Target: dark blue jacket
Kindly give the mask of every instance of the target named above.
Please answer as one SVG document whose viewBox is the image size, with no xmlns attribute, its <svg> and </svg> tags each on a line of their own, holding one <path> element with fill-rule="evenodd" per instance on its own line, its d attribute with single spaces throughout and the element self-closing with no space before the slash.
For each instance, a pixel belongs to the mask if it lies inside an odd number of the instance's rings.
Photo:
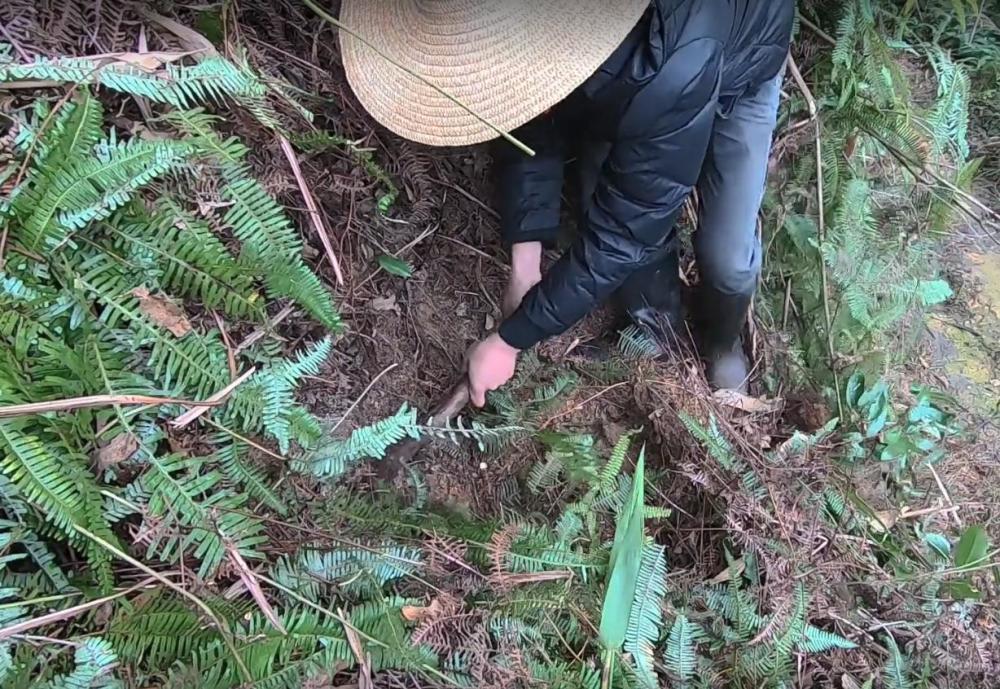
<svg viewBox="0 0 1000 689">
<path fill-rule="evenodd" d="M 654 0 L 643 18 L 618 49 L 592 77 L 552 111 L 513 132 L 537 152 L 532 158 L 505 144 L 497 147 L 495 158 L 504 240 L 509 244 L 534 240 L 551 241 L 558 231 L 564 168 L 571 137 L 611 142 L 612 146 L 576 241 L 525 298 L 519 310 L 500 326 L 501 338 L 522 350 L 549 336 L 563 332 L 615 292 L 633 270 L 652 261 L 673 238 L 674 225 L 684 201 L 698 180 L 716 117 L 724 114 L 741 95 L 757 88 L 780 72 L 788 51 L 794 13 L 794 0 Z"/>
</svg>

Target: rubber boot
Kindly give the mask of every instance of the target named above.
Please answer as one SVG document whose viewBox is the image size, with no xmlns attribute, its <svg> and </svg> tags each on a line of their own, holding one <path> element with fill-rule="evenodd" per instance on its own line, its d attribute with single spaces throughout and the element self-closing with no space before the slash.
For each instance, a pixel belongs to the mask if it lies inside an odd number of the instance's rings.
<svg viewBox="0 0 1000 689">
<path fill-rule="evenodd" d="M 683 327 L 681 284 L 679 274 L 679 258 L 677 250 L 672 248 L 666 251 L 662 259 L 633 273 L 618 290 L 616 299 L 630 320 L 655 347 L 655 353 L 660 354 L 675 350 L 679 335 L 684 332 Z"/>
<path fill-rule="evenodd" d="M 728 295 L 708 286 L 700 286 L 695 299 L 695 322 L 698 328 L 700 353 L 705 362 L 707 379 L 713 388 L 745 392 L 747 388 L 748 364 L 742 348 L 741 335 L 753 295 Z"/>
</svg>

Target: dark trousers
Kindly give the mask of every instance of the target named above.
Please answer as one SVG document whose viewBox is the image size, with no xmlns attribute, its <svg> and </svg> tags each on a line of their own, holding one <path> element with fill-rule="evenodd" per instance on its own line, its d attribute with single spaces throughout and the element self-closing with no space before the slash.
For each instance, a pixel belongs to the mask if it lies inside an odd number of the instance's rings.
<svg viewBox="0 0 1000 689">
<path fill-rule="evenodd" d="M 737 100 L 728 113 L 719 113 L 715 119 L 712 137 L 697 187 L 701 202 L 698 228 L 693 237 L 696 258 L 703 285 L 722 295 L 733 296 L 750 296 L 755 290 L 761 268 L 762 250 L 757 227 L 757 219 L 764 192 L 773 131 L 776 123 L 783 72 L 756 91 Z M 675 241 L 664 253 L 662 260 L 638 270 L 629 277 L 620 289 L 618 299 L 630 310 L 642 304 L 669 309 L 675 303 L 678 310 L 680 297 L 676 279 L 678 267 L 677 249 Z M 578 156 L 582 208 L 586 209 L 591 202 L 599 173 L 610 149 L 610 144 L 593 143 L 584 145 Z"/>
</svg>

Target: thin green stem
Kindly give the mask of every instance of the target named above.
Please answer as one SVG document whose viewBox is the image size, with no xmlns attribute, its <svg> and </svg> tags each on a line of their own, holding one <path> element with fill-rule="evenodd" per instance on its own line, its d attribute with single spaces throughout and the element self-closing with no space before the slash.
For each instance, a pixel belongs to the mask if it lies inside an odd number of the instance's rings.
<svg viewBox="0 0 1000 689">
<path fill-rule="evenodd" d="M 367 642 L 384 649 L 390 649 L 389 645 L 367 634 L 355 626 L 343 616 L 318 604 L 299 594 L 293 590 L 262 574 L 256 574 L 260 580 L 276 588 L 295 600 L 335 620 Z M 425 664 L 421 664 L 421 669 L 431 675 L 447 683 L 457 687 L 461 686 L 451 678 L 436 669 Z"/>
<path fill-rule="evenodd" d="M 455 97 L 413 70 L 403 65 L 382 51 L 365 38 L 361 36 L 314 3 L 313 0 L 303 0 L 303 2 L 321 18 L 362 43 L 391 64 L 411 76 L 419 80 L 471 115 L 520 150 L 530 156 L 534 156 L 535 152 L 529 147 L 506 131 L 500 128 L 474 111 Z"/>
<path fill-rule="evenodd" d="M 236 647 L 232 634 L 227 623 L 214 612 L 208 605 L 195 595 L 184 588 L 153 570 L 145 564 L 125 553 L 114 545 L 76 524 L 72 524 L 73 529 L 114 555 L 142 571 L 193 603 L 216 625 L 228 649 L 248 686 L 252 686 L 254 682 L 253 677 Z"/>
<path fill-rule="evenodd" d="M 817 178 L 819 263 L 820 264 L 826 339 L 831 370 L 834 378 L 835 391 L 839 418 L 845 418 L 839 372 L 838 373 L 830 303 L 828 275 L 824 251 L 826 236 L 823 182 L 822 147 L 821 131 L 821 120 L 818 116 L 815 121 L 815 147 Z"/>
</svg>

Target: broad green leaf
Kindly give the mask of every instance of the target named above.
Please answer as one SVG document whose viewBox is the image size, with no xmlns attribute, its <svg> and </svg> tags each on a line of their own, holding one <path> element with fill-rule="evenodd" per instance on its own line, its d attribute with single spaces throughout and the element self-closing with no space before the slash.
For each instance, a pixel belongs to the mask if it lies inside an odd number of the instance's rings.
<svg viewBox="0 0 1000 689">
<path fill-rule="evenodd" d="M 619 514 L 610 558 L 606 592 L 602 609 L 599 637 L 604 648 L 615 653 L 623 646 L 640 570 L 644 541 L 644 447 L 639 456 L 633 481 L 631 497 Z"/>
<path fill-rule="evenodd" d="M 964 532 L 956 547 L 954 555 L 954 565 L 962 570 L 984 563 L 989 547 L 989 539 L 983 527 L 978 525 L 972 525 Z"/>
<path fill-rule="evenodd" d="M 381 268 L 387 272 L 393 275 L 404 278 L 410 278 L 413 274 L 413 267 L 405 260 L 385 254 L 378 257 L 378 262 Z"/>
<path fill-rule="evenodd" d="M 952 4 L 954 12 L 959 24 L 964 32 L 966 25 L 965 0 L 952 0 Z"/>
<path fill-rule="evenodd" d="M 784 228 L 798 250 L 804 254 L 811 256 L 815 254 L 814 243 L 813 241 L 818 235 L 816 223 L 811 217 L 803 215 L 790 215 L 785 219 Z"/>
<path fill-rule="evenodd" d="M 982 596 L 982 592 L 976 588 L 967 580 L 960 580 L 942 584 L 941 589 L 941 593 L 955 600 L 979 600 Z"/>
<path fill-rule="evenodd" d="M 930 422 L 938 423 L 944 421 L 944 413 L 927 400 L 923 400 L 909 411 L 908 418 L 911 423 Z"/>
<path fill-rule="evenodd" d="M 889 410 L 887 402 L 886 405 L 878 409 L 878 412 L 869 425 L 867 429 L 867 438 L 875 438 L 885 427 L 889 420 Z"/>
</svg>

